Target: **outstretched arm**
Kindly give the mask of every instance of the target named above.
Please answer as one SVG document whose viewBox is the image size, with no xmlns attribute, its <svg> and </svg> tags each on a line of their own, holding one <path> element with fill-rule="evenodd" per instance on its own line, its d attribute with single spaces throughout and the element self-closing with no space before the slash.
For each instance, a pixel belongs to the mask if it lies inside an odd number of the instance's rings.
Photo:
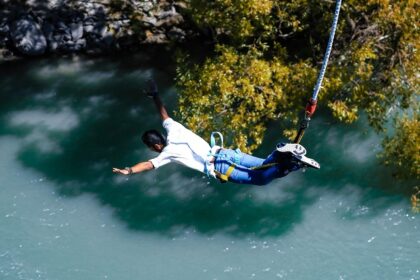
<svg viewBox="0 0 420 280">
<path fill-rule="evenodd" d="M 169 116 L 159 96 L 158 92 L 158 88 L 156 82 L 153 80 L 149 80 L 148 83 L 148 87 L 147 92 L 148 96 L 152 98 L 154 102 L 156 108 L 160 116 L 163 121 L 169 118 Z"/>
<path fill-rule="evenodd" d="M 153 99 L 156 109 L 157 109 L 160 116 L 163 121 L 169 118 L 169 116 L 159 96 L 159 95 L 156 94 L 156 95 Z"/>
<path fill-rule="evenodd" d="M 146 171 L 154 169 L 154 168 L 153 164 L 149 161 L 145 162 L 141 162 L 131 167 L 130 167 L 123 169 L 113 168 L 112 172 L 125 175 L 129 175 L 144 172 L 142 171 Z"/>
</svg>

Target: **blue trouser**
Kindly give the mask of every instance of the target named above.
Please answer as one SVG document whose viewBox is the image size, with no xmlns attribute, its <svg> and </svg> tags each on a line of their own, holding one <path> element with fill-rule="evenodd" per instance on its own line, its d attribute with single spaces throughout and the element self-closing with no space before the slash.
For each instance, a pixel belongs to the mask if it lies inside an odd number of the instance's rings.
<svg viewBox="0 0 420 280">
<path fill-rule="evenodd" d="M 300 167 L 297 163 L 291 161 L 291 155 L 280 153 L 278 151 L 274 151 L 265 159 L 258 158 L 241 152 L 239 150 L 221 149 L 217 155 L 214 163 L 216 171 L 222 174 L 226 174 L 227 170 L 234 162 L 235 168 L 229 177 L 229 181 L 231 182 L 243 184 L 264 185 L 269 183 L 274 179 L 283 177 L 292 171 L 297 171 Z M 272 166 L 260 169 L 251 169 L 251 167 L 256 167 L 272 163 L 278 163 Z"/>
</svg>

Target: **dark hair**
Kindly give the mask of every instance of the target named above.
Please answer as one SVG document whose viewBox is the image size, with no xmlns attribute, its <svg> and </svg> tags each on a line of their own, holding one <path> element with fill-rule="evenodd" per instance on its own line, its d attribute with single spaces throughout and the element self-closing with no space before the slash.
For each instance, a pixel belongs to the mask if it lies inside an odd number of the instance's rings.
<svg viewBox="0 0 420 280">
<path fill-rule="evenodd" d="M 158 131 L 153 129 L 154 130 L 149 130 L 143 133 L 142 138 L 143 143 L 150 147 L 151 146 L 152 146 L 155 144 L 161 144 L 165 146 L 166 144 L 166 140 L 164 136 L 159 132 Z"/>
</svg>

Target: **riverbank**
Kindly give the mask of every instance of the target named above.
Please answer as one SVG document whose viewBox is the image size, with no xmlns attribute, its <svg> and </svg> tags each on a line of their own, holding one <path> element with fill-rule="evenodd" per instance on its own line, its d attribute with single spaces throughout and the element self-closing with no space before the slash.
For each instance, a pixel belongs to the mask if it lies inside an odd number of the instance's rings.
<svg viewBox="0 0 420 280">
<path fill-rule="evenodd" d="M 82 1 L 56 0 L 34 1 L 20 1 L 0 0 L 0 59 L 10 59 L 23 56 L 36 56 L 54 54 L 64 54 L 81 53 L 93 55 L 135 51 L 145 45 L 162 45 L 183 42 L 196 35 L 185 18 L 186 4 L 182 2 L 149 0 L 143 1 L 132 0 L 128 1 L 115 0 Z"/>
</svg>

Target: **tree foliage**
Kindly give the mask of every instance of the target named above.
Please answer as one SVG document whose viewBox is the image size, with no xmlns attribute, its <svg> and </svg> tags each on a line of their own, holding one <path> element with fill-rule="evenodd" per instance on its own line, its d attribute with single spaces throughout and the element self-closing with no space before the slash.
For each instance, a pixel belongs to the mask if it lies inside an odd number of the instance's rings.
<svg viewBox="0 0 420 280">
<path fill-rule="evenodd" d="M 209 59 L 202 65 L 192 66 L 184 62 L 178 63 L 187 69 L 179 69 L 178 76 L 178 83 L 182 90 L 179 102 L 179 114 L 183 117 L 190 128 L 203 134 L 208 134 L 213 130 L 220 130 L 224 133 L 232 136 L 234 142 L 242 151 L 251 151 L 260 145 L 265 131 L 267 122 L 280 118 L 285 118 L 297 123 L 297 114 L 296 110 L 305 98 L 305 94 L 311 87 L 315 79 L 315 72 L 310 67 L 308 63 L 301 62 L 293 65 L 289 65 L 279 58 L 267 60 L 254 48 L 245 53 L 241 53 L 231 47 L 218 46 L 218 55 Z M 307 67 L 308 71 L 300 71 Z"/>
<path fill-rule="evenodd" d="M 277 119 L 289 120 L 290 127 L 284 131 L 291 137 L 291 131 L 296 128 L 297 118 L 312 90 L 327 41 L 334 8 L 333 1 L 287 0 L 217 0 L 213 1 L 189 0 L 191 15 L 199 27 L 212 29 L 217 43 L 216 53 L 200 64 L 190 65 L 184 57 L 178 70 L 177 81 L 181 90 L 180 115 L 194 130 L 207 132 L 218 127 L 233 135 L 235 144 L 245 150 L 252 151 L 261 143 L 268 122 Z M 383 131 L 387 120 L 402 110 L 407 110 L 418 101 L 419 85 L 418 81 L 420 60 L 418 48 L 420 43 L 419 28 L 419 2 L 412 0 L 395 1 L 389 0 L 348 0 L 343 3 L 334 49 L 319 98 L 321 105 L 325 105 L 336 119 L 348 123 L 356 121 L 361 111 L 366 111 L 370 125 L 378 131 Z M 406 141 L 403 125 L 408 120 L 399 121 L 394 141 Z M 405 162 L 412 166 L 417 163 L 408 154 L 404 154 Z M 384 144 L 386 153 L 394 155 L 388 145 L 394 140 L 387 140 Z M 417 148 L 420 143 L 415 136 Z M 418 136 L 418 129 L 413 132 Z"/>
<path fill-rule="evenodd" d="M 215 33 L 228 35 L 233 39 L 239 42 L 248 37 L 253 37 L 255 33 L 259 32 L 272 27 L 267 22 L 273 6 L 273 0 L 217 0 L 213 1 L 203 0 L 191 0 L 190 3 L 192 17 L 199 26 L 211 27 Z"/>
<path fill-rule="evenodd" d="M 397 121 L 395 134 L 389 137 L 386 137 L 383 142 L 384 151 L 381 155 L 385 164 L 393 166 L 396 171 L 396 175 L 403 176 L 410 178 L 420 179 L 420 145 L 419 147 L 420 139 L 420 114 L 416 113 L 410 118 L 406 116 L 398 120 Z"/>
</svg>

